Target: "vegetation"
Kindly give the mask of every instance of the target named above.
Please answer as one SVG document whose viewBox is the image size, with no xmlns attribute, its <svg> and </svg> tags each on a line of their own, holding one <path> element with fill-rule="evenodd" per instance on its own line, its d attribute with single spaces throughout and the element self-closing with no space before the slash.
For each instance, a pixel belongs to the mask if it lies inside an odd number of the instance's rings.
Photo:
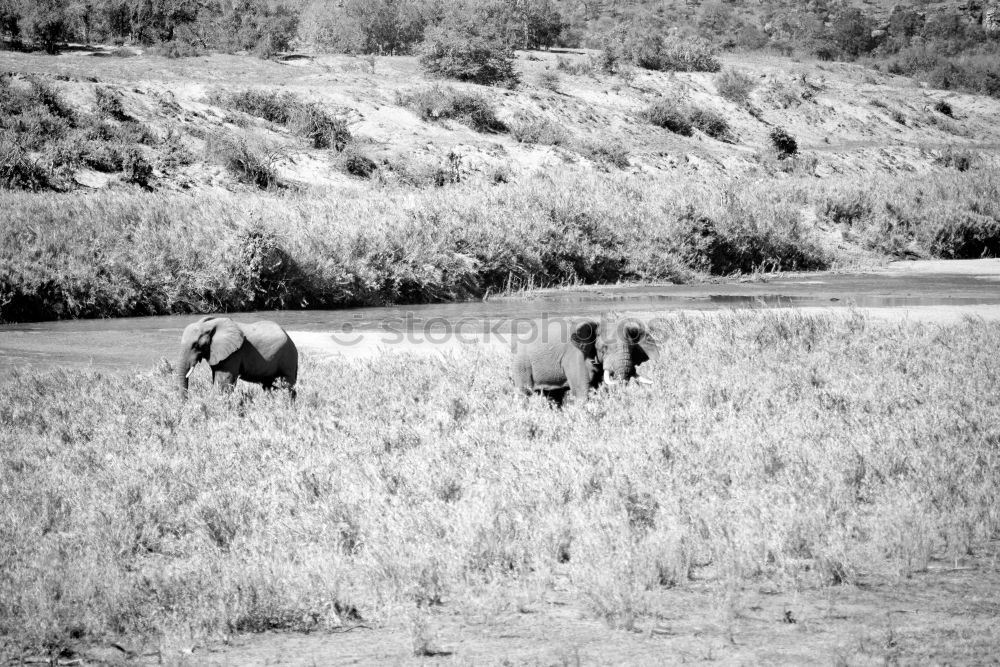
<svg viewBox="0 0 1000 667">
<path fill-rule="evenodd" d="M 397 105 L 408 107 L 424 121 L 435 121 L 447 119 L 454 119 L 467 125 L 478 132 L 506 132 L 507 126 L 497 118 L 490 100 L 478 92 L 458 91 L 453 88 L 437 85 L 412 91 L 397 93 Z"/>
<path fill-rule="evenodd" d="M 769 133 L 769 137 L 779 157 L 783 158 L 794 155 L 798 152 L 798 147 L 796 139 L 782 128 L 776 127 Z"/>
<path fill-rule="evenodd" d="M 427 29 L 424 39 L 420 46 L 420 62 L 427 74 L 480 84 L 512 86 L 519 80 L 513 62 L 513 42 L 499 31 L 501 25 L 490 19 L 485 5 L 471 11 L 452 10 L 446 13 L 444 21 L 439 25 Z"/>
<path fill-rule="evenodd" d="M 995 172 L 953 172 L 949 175 L 810 182 L 733 180 L 710 186 L 703 181 L 682 179 L 650 189 L 647 178 L 600 175 L 499 184 L 486 189 L 477 184 L 451 186 L 449 191 L 376 190 L 350 199 L 294 194 L 276 197 L 217 194 L 197 198 L 165 193 L 101 193 L 67 202 L 69 195 L 0 193 L 0 209 L 20 212 L 0 229 L 0 318 L 5 321 L 269 308 L 329 307 L 437 301 L 532 286 L 640 280 L 687 280 L 696 274 L 822 268 L 853 257 L 824 246 L 802 219 L 803 207 L 847 227 L 847 237 L 863 248 L 891 256 L 916 252 L 931 257 L 976 257 L 1000 252 L 1000 179 Z M 240 234 L 249 229 L 263 232 L 284 259 L 265 263 L 274 273 L 254 278 L 252 291 L 239 282 L 245 253 L 255 237 Z M 405 182 L 454 182 L 449 172 L 428 173 L 402 163 L 393 175 Z"/>
<path fill-rule="evenodd" d="M 996 449 L 1000 387 L 995 358 L 996 325 L 972 321 L 944 328 L 752 311 L 706 318 L 671 318 L 654 323 L 653 332 L 671 348 L 670 362 L 647 366 L 658 386 L 601 392 L 586 405 L 552 411 L 541 399 L 522 401 L 512 395 L 503 351 L 458 355 L 446 363 L 402 354 L 338 363 L 334 373 L 316 359 L 303 366 L 297 402 L 244 387 L 228 398 L 211 392 L 205 371 L 195 371 L 190 401 L 179 403 L 168 363 L 151 373 L 109 376 L 93 369 L 10 374 L 0 387 L 0 535 L 0 629 L 10 653 L 60 650 L 74 641 L 128 637 L 165 652 L 200 641 L 267 629 L 334 630 L 357 624 L 397 623 L 411 611 L 464 610 L 489 590 L 502 609 L 543 601 L 555 582 L 592 615 L 614 626 L 648 631 L 664 592 L 710 587 L 720 599 L 732 600 L 746 585 L 790 592 L 920 574 L 934 557 L 951 561 L 986 545 L 1000 527 Z"/>
<path fill-rule="evenodd" d="M 176 57 L 192 56 L 207 50 L 248 51 L 267 58 L 296 44 L 312 50 L 372 54 L 422 53 L 427 72 L 461 80 L 510 86 L 516 80 L 510 50 L 560 46 L 602 48 L 600 67 L 612 73 L 631 64 L 648 69 L 670 71 L 719 71 L 714 51 L 768 49 L 788 54 L 796 52 L 825 59 L 864 60 L 874 67 L 926 80 L 934 87 L 1000 96 L 1000 43 L 981 3 L 859 8 L 849 3 L 735 0 L 676 3 L 641 0 L 625 4 L 560 0 L 524 0 L 517 3 L 483 0 L 442 3 L 432 0 L 347 0 L 333 4 L 320 0 L 303 0 L 275 5 L 264 0 L 240 0 L 234 3 L 196 3 L 174 0 L 144 4 L 138 0 L 95 0 L 80 4 L 71 0 L 6 0 L 0 8 L 0 37 L 15 48 L 34 47 L 55 54 L 67 41 L 155 45 L 161 54 Z"/>
<path fill-rule="evenodd" d="M 512 137 L 522 143 L 548 145 L 567 145 L 570 141 L 570 136 L 567 130 L 556 122 L 547 118 L 528 114 L 521 114 L 511 123 L 509 130 Z"/>
<path fill-rule="evenodd" d="M 643 116 L 652 124 L 683 136 L 691 136 L 695 128 L 716 139 L 725 140 L 729 138 L 730 132 L 730 127 L 724 116 L 714 111 L 691 105 L 683 105 L 667 100 L 659 100 L 643 112 Z"/>
<path fill-rule="evenodd" d="M 716 88 L 722 97 L 738 104 L 747 104 L 757 83 L 750 74 L 736 69 L 728 69 L 719 73 L 714 79 Z"/>
<path fill-rule="evenodd" d="M 304 101 L 294 94 L 287 92 L 281 93 L 271 90 L 261 90 L 247 89 L 239 91 L 214 91 L 209 98 L 212 103 L 224 108 L 258 117 L 273 123 L 285 126 L 298 135 L 307 138 L 314 148 L 331 148 L 340 151 L 350 142 L 351 136 L 344 119 L 329 114 L 320 104 Z"/>
</svg>

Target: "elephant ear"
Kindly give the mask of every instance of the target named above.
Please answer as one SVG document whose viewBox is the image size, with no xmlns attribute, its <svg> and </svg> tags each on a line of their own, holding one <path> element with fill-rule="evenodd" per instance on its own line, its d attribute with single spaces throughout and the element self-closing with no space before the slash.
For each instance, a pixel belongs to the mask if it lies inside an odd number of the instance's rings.
<svg viewBox="0 0 1000 667">
<path fill-rule="evenodd" d="M 599 323 L 588 320 L 572 324 L 570 335 L 570 339 L 573 345 L 583 351 L 585 357 L 592 358 L 596 356 L 596 345 L 599 329 Z"/>
<path fill-rule="evenodd" d="M 222 362 L 242 346 L 244 341 L 244 336 L 241 330 L 231 319 L 221 318 L 205 324 L 211 324 L 212 335 L 209 362 L 213 366 Z"/>
<path fill-rule="evenodd" d="M 633 347 L 633 358 L 637 366 L 638 365 L 650 360 L 658 360 L 660 356 L 659 349 L 645 325 L 637 320 L 632 320 L 623 324 L 623 333 Z"/>
</svg>

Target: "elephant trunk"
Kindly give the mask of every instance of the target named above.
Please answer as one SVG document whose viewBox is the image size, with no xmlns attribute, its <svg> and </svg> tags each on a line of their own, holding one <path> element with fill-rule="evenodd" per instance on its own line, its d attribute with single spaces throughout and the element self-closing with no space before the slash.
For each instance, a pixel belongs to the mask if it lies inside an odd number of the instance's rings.
<svg viewBox="0 0 1000 667">
<path fill-rule="evenodd" d="M 182 355 L 177 367 L 177 373 L 178 383 L 181 390 L 182 394 L 186 394 L 189 384 L 189 378 L 195 367 L 196 361 L 191 359 L 188 355 Z"/>
</svg>

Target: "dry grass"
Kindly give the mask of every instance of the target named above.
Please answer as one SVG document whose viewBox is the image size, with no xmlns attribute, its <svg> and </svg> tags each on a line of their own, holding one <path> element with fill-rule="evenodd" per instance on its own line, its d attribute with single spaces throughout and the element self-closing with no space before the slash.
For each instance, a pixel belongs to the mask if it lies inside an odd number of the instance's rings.
<svg viewBox="0 0 1000 667">
<path fill-rule="evenodd" d="M 442 301 L 531 286 L 646 280 L 688 281 L 699 275 L 773 270 L 814 269 L 856 262 L 859 252 L 946 257 L 972 257 L 1000 253 L 1000 180 L 994 171 L 971 171 L 921 177 L 873 179 L 864 185 L 850 179 L 735 180 L 711 185 L 695 180 L 662 181 L 602 174 L 501 184 L 486 189 L 476 183 L 432 190 L 391 188 L 349 198 L 331 198 L 325 192 L 191 197 L 176 194 L 111 192 L 82 197 L 65 194 L 0 193 L 0 209 L 19 211 L 0 231 L 0 321 L 268 308 L 292 308 Z M 246 258 L 273 252 L 258 245 L 265 237 L 282 261 L 259 261 L 249 276 Z M 806 216 L 834 225 L 824 237 Z M 407 178 L 430 176 L 400 171 Z M 449 171 L 439 178 L 458 178 Z"/>
<path fill-rule="evenodd" d="M 485 591 L 512 606 L 532 604 L 557 585 L 613 626 L 647 628 L 650 596 L 710 584 L 723 596 L 745 584 L 794 591 L 921 572 L 932 557 L 951 558 L 981 547 L 1000 529 L 1000 469 L 997 458 L 1000 370 L 995 353 L 998 326 L 972 321 L 946 328 L 753 312 L 706 318 L 670 318 L 654 323 L 666 360 L 647 369 L 659 386 L 599 393 L 591 402 L 561 410 L 513 394 L 503 354 L 463 355 L 444 361 L 403 356 L 323 363 L 306 358 L 296 403 L 245 388 L 228 397 L 211 392 L 204 369 L 195 374 L 191 400 L 179 403 L 168 367 L 137 375 L 110 375 L 92 371 L 13 374 L 0 390 L 0 632 L 8 653 L 127 636 L 166 646 L 270 628 L 331 629 L 363 621 L 371 625 L 404 623 L 445 602 L 458 609 Z M 429 629 L 414 625 L 414 644 L 428 645 Z"/>
</svg>

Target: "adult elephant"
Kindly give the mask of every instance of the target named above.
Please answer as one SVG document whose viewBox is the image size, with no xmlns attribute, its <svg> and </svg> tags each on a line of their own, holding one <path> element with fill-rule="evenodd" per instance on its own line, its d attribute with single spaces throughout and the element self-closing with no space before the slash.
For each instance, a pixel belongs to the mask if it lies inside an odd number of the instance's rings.
<svg viewBox="0 0 1000 667">
<path fill-rule="evenodd" d="M 635 379 L 642 384 L 651 384 L 650 380 L 637 376 L 636 367 L 644 362 L 659 359 L 659 350 L 643 323 L 633 319 L 603 320 L 599 322 L 591 320 L 574 322 L 554 321 L 533 332 L 533 339 L 524 341 L 515 338 L 513 350 L 512 375 L 516 387 L 529 394 L 533 391 L 540 391 L 561 403 L 568 390 L 577 399 L 586 401 L 589 389 L 598 387 L 602 383 L 613 385 Z"/>
<path fill-rule="evenodd" d="M 238 379 L 262 385 L 267 390 L 271 389 L 278 378 L 283 378 L 289 385 L 291 395 L 294 399 L 298 367 L 298 352 L 292 340 L 278 324 L 267 320 L 242 325 L 228 318 L 207 316 L 187 326 L 183 332 L 177 373 L 183 393 L 188 390 L 188 379 L 200 360 L 206 360 L 212 369 L 214 384 L 226 390 L 232 389 Z"/>
</svg>

